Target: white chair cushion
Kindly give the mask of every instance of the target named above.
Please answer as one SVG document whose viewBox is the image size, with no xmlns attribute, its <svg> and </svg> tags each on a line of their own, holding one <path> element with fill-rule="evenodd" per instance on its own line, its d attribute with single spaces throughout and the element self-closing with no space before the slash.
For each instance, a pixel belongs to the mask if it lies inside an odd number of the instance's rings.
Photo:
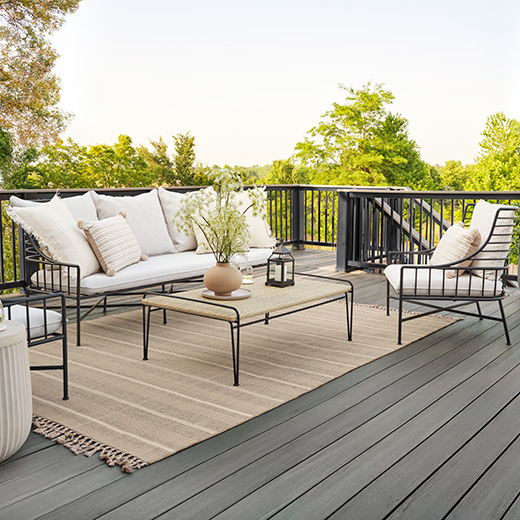
<svg viewBox="0 0 520 520">
<path fill-rule="evenodd" d="M 134 234 L 139 244 L 142 254 L 150 256 L 177 252 L 169 235 L 162 209 L 158 199 L 157 190 L 153 189 L 149 192 L 134 196 L 124 196 L 120 197 L 100 195 L 92 190 L 91 195 L 96 206 L 99 220 L 118 215 L 123 210 L 126 214 L 127 222 Z"/>
<path fill-rule="evenodd" d="M 472 268 L 488 269 L 495 267 L 502 267 L 504 264 L 503 259 L 510 246 L 510 243 L 500 244 L 506 239 L 505 234 L 511 236 L 516 208 L 514 207 L 497 204 L 491 204 L 483 200 L 479 200 L 474 209 L 469 230 L 476 229 L 480 231 L 481 237 L 481 243 L 484 244 L 491 233 L 495 217 L 500 208 L 509 208 L 505 216 L 502 212 L 501 217 L 508 216 L 505 219 L 501 218 L 498 222 L 501 226 L 496 231 L 500 236 L 493 237 L 483 250 L 475 256 L 471 265 Z M 495 272 L 487 272 L 478 270 L 473 272 L 478 276 L 484 276 L 491 280 L 495 278 Z"/>
<path fill-rule="evenodd" d="M 464 224 L 461 222 L 455 224 L 446 230 L 438 244 L 430 260 L 429 264 L 434 266 L 454 263 L 474 253 L 480 245 L 481 241 L 480 233 L 478 229 L 465 229 Z M 463 271 L 452 270 L 447 270 L 445 275 L 449 278 L 454 278 Z M 472 263 L 472 259 L 458 264 L 457 267 L 467 267 Z"/>
<path fill-rule="evenodd" d="M 49 202 L 26 207 L 8 207 L 7 211 L 10 217 L 28 233 L 36 239 L 44 252 L 54 260 L 58 262 L 80 265 L 82 278 L 100 270 L 100 265 L 83 232 L 77 227 L 76 222 L 63 202 L 57 195 Z"/>
<path fill-rule="evenodd" d="M 29 307 L 30 338 L 33 339 L 45 335 L 46 330 L 48 335 L 59 330 L 62 324 L 62 316 L 57 312 L 50 310 L 45 311 L 42 309 L 33 307 Z M 27 327 L 27 308 L 23 305 L 14 305 L 9 308 L 6 308 L 6 315 L 9 319 L 23 323 Z M 46 316 L 47 330 L 45 327 L 45 314 Z"/>
<path fill-rule="evenodd" d="M 81 280 L 80 285 L 81 294 L 89 295 L 118 290 L 127 290 L 140 286 L 157 285 L 161 283 L 203 275 L 207 269 L 215 265 L 215 259 L 213 255 L 199 255 L 194 251 L 187 251 L 182 253 L 164 255 L 151 257 L 145 262 L 139 262 L 124 268 L 112 277 L 108 277 L 105 273 L 100 272 Z M 257 248 L 249 251 L 244 258 L 237 258 L 236 263 L 241 267 L 264 264 L 272 253 L 272 249 L 263 249 Z M 58 289 L 58 277 L 56 273 L 47 272 L 43 270 L 33 274 L 32 279 L 33 283 L 39 282 L 43 286 L 43 280 L 47 281 L 47 287 L 51 288 L 54 279 L 54 288 Z M 71 291 L 75 290 L 75 281 L 70 280 Z M 63 275 L 62 280 L 65 287 L 67 287 L 67 280 Z"/>
<path fill-rule="evenodd" d="M 180 207 L 182 201 L 186 194 L 170 191 L 169 191 L 161 187 L 157 189 L 158 194 L 168 229 L 169 234 L 178 252 L 193 250 L 195 250 L 197 246 L 197 242 L 194 235 L 187 235 L 178 229 L 175 223 L 176 214 Z"/>
<path fill-rule="evenodd" d="M 466 296 L 475 297 L 494 297 L 501 293 L 502 289 L 502 284 L 500 280 L 493 281 L 466 274 L 453 278 L 444 277 L 445 270 L 432 268 L 423 268 L 416 271 L 413 269 L 405 269 L 403 283 L 403 287 L 400 287 L 400 281 L 401 269 L 406 266 L 399 264 L 392 264 L 385 268 L 384 273 L 390 283 L 397 293 L 407 296 L 455 296 L 462 297 Z"/>
</svg>

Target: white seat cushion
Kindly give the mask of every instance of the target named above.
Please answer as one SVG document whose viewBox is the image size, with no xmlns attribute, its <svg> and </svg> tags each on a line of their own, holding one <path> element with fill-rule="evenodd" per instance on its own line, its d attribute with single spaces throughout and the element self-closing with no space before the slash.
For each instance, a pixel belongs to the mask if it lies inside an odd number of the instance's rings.
<svg viewBox="0 0 520 520">
<path fill-rule="evenodd" d="M 141 286 L 156 285 L 165 282 L 183 279 L 203 275 L 207 269 L 215 264 L 215 257 L 211 254 L 200 255 L 193 251 L 186 251 L 182 253 L 163 255 L 151 257 L 145 262 L 139 262 L 124 268 L 113 276 L 109 277 L 104 273 L 96 273 L 81 280 L 80 289 L 82 294 L 91 295 L 105 292 L 130 289 Z M 246 253 L 246 258 L 237 258 L 237 264 L 241 267 L 251 265 L 264 264 L 272 253 L 272 249 L 253 249 Z M 47 281 L 47 289 L 52 287 L 51 276 L 54 276 L 54 288 L 58 289 L 56 273 L 40 271 L 31 276 L 34 284 L 37 280 L 43 285 L 44 276 Z M 71 292 L 75 287 L 75 281 L 71 280 Z M 67 287 L 67 280 L 63 279 L 64 287 Z"/>
<path fill-rule="evenodd" d="M 384 273 L 390 283 L 397 292 L 405 296 L 452 296 L 463 297 L 467 296 L 472 297 L 493 297 L 499 295 L 502 290 L 502 284 L 499 280 L 493 281 L 467 274 L 453 278 L 449 278 L 445 276 L 446 270 L 431 268 L 416 270 L 412 269 L 404 269 L 403 288 L 400 287 L 400 277 L 401 269 L 405 266 L 398 264 L 392 264 L 385 268 Z"/>
<path fill-rule="evenodd" d="M 50 310 L 43 311 L 43 309 L 32 307 L 28 307 L 29 311 L 30 337 L 32 339 L 45 335 L 45 333 L 50 334 L 59 330 L 62 324 L 62 316 L 57 312 Z M 27 308 L 23 305 L 14 305 L 6 309 L 6 315 L 9 319 L 23 323 L 27 327 Z M 47 328 L 45 328 L 45 314 L 46 318 Z"/>
</svg>

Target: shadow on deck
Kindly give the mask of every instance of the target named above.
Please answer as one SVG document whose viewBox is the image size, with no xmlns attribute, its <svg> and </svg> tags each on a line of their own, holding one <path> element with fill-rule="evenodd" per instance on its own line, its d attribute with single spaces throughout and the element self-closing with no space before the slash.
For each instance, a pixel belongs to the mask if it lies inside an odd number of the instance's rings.
<svg viewBox="0 0 520 520">
<path fill-rule="evenodd" d="M 348 518 L 376 520 L 386 518 L 434 519 L 459 519 L 520 518 L 520 475 L 517 469 L 520 459 L 520 291 L 514 288 L 504 302 L 513 345 L 506 345 L 501 324 L 468 318 L 361 367 L 309 393 L 219 435 L 127 476 L 97 460 L 71 454 L 68 450 L 33 434 L 15 456 L 0 465 L 0 518 L 105 519 L 198 518 L 247 519 L 272 518 L 301 519 Z M 354 284 L 356 302 L 384 305 L 385 277 L 377 274 L 356 272 L 346 275 Z M 334 276 L 334 252 L 308 250 L 296 253 L 297 264 L 302 270 L 315 268 Z M 499 311 L 495 302 L 489 306 L 489 312 Z"/>
</svg>

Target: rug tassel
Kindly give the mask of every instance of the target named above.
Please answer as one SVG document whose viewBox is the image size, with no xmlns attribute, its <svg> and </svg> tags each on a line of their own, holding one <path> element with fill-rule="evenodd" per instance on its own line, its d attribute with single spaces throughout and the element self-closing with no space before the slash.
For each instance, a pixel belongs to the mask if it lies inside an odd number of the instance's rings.
<svg viewBox="0 0 520 520">
<path fill-rule="evenodd" d="M 83 455 L 89 457 L 99 452 L 99 459 L 105 461 L 108 466 L 120 466 L 122 472 L 131 473 L 135 470 L 148 465 L 146 462 L 130 454 L 125 453 L 110 446 L 98 442 L 92 439 L 78 433 L 56 422 L 33 415 L 33 432 L 64 446 L 76 455 Z"/>
</svg>

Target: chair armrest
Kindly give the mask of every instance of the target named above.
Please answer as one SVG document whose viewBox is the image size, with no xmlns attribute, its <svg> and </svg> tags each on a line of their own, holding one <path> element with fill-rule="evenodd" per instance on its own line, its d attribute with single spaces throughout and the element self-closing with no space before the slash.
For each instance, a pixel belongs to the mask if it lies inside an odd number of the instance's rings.
<svg viewBox="0 0 520 520">
<path fill-rule="evenodd" d="M 426 256 L 429 258 L 436 248 L 432 248 L 427 250 L 409 251 L 391 251 L 388 253 L 389 263 L 408 264 L 413 264 L 417 263 L 413 261 L 413 257 L 417 256 L 419 260 L 426 260 Z M 419 264 L 424 263 L 419 261 Z"/>
</svg>

